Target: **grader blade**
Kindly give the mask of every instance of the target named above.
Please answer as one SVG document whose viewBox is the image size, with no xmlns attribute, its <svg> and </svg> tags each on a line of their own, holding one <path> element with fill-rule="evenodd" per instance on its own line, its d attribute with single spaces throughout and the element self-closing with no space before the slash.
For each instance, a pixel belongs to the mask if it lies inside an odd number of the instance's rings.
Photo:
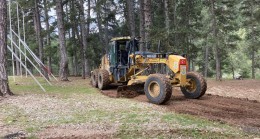
<svg viewBox="0 0 260 139">
<path fill-rule="evenodd" d="M 143 89 L 144 85 L 142 84 L 136 84 L 134 85 L 130 85 L 126 86 L 128 85 L 119 86 L 117 89 L 117 97 L 133 98 L 140 95 L 140 94 L 144 92 L 144 87 Z"/>
</svg>

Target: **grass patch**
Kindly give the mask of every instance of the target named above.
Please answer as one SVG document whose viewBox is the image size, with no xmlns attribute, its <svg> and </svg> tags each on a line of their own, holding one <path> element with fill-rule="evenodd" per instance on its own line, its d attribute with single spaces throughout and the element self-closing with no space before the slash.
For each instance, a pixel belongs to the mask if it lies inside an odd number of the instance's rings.
<svg viewBox="0 0 260 139">
<path fill-rule="evenodd" d="M 29 77 L 27 78 L 23 77 L 17 77 L 16 76 L 15 81 L 11 79 L 9 84 L 12 91 L 16 94 L 53 94 L 60 94 L 64 96 L 62 97 L 68 97 L 72 94 L 82 94 L 86 93 L 89 94 L 93 94 L 97 92 L 97 89 L 90 87 L 89 82 L 88 80 L 79 80 L 79 79 L 66 82 L 54 81 L 52 81 L 52 85 L 49 85 L 43 78 L 39 77 L 37 77 L 37 79 L 45 89 L 47 91 L 45 92 L 39 87 L 37 83 L 35 83 L 33 79 Z M 81 82 L 84 81 L 86 82 Z"/>
<path fill-rule="evenodd" d="M 114 138 L 176 138 L 180 137 L 189 138 L 244 138 L 249 137 L 236 127 L 229 126 L 218 122 L 214 122 L 189 115 L 181 114 L 177 114 L 173 112 L 167 112 L 154 105 L 137 102 L 126 98 L 115 99 L 104 96 L 99 93 L 97 89 L 90 87 L 88 80 L 84 80 L 77 78 L 72 78 L 70 82 L 53 82 L 53 86 L 49 86 L 44 80 L 40 79 L 40 81 L 48 92 L 44 93 L 31 78 L 21 78 L 17 77 L 16 82 L 10 81 L 11 90 L 18 95 L 12 98 L 14 101 L 8 102 L 8 101 L 0 103 L 0 119 L 6 126 L 15 126 L 23 130 L 31 136 L 31 138 L 37 138 L 38 133 L 49 127 L 54 127 L 71 124 L 76 126 L 79 124 L 98 124 L 100 127 L 109 125 L 109 126 L 117 128 Z M 0 133 L 0 137 L 5 136 Z"/>
<path fill-rule="evenodd" d="M 28 120 L 28 116 L 24 113 L 25 112 L 17 107 L 10 105 L 0 105 L 0 109 L 2 110 L 2 116 L 4 116 L 3 121 L 6 125 L 14 125 L 21 124 L 21 122 L 24 126 Z"/>
</svg>

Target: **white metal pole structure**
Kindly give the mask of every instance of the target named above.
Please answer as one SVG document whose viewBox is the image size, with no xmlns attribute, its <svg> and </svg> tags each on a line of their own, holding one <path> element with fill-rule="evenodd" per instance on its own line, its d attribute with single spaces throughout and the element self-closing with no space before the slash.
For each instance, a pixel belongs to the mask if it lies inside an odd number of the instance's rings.
<svg viewBox="0 0 260 139">
<path fill-rule="evenodd" d="M 30 55 L 31 53 L 31 55 L 39 66 L 41 66 L 45 67 L 45 66 L 42 62 L 32 51 L 26 43 L 22 41 L 20 37 L 19 37 L 17 33 L 15 33 L 12 29 L 12 33 L 19 39 L 20 39 L 21 42 L 24 47 L 29 53 Z M 51 73 L 51 74 L 56 81 L 58 81 L 56 77 Z M 29 61 L 28 57 L 27 58 Z"/>
<path fill-rule="evenodd" d="M 20 36 L 20 21 L 19 10 L 19 6 L 18 2 L 15 1 L 16 5 L 16 9 L 17 19 L 17 24 L 18 28 L 17 26 L 18 32 L 18 36 Z M 22 64 L 20 61 L 20 73 L 22 77 Z M 21 62 L 22 60 L 21 51 L 19 51 L 19 56 Z M 18 41 L 19 49 L 21 46 L 20 40 L 19 39 Z"/>
<path fill-rule="evenodd" d="M 21 47 L 21 43 L 23 44 L 24 48 L 25 55 L 27 55 L 27 51 L 29 51 L 32 56 L 33 56 L 35 60 L 41 67 L 41 64 L 44 68 L 45 66 L 39 58 L 33 53 L 25 42 L 25 25 L 24 20 L 25 14 L 24 16 L 24 11 L 22 11 L 23 15 L 23 41 L 20 37 L 20 29 L 19 22 L 20 24 L 19 19 L 19 6 L 22 10 L 23 9 L 22 6 L 21 7 L 17 1 L 13 1 L 16 3 L 17 10 L 18 26 L 18 33 L 17 35 L 13 29 L 12 28 L 12 33 L 14 33 L 19 39 L 19 48 Z M 59 80 L 51 73 L 50 75 L 57 81 Z M 27 67 L 27 63 L 28 57 L 25 57 L 25 64 Z M 20 59 L 22 62 L 21 55 L 21 50 L 20 53 Z M 26 74 L 26 78 L 27 76 L 27 72 L 25 70 Z M 22 71 L 21 72 L 22 74 Z"/>
<path fill-rule="evenodd" d="M 39 65 L 43 64 L 35 54 L 30 50 L 29 46 L 25 43 L 26 39 L 25 26 L 25 13 L 22 8 L 17 1 L 14 1 L 8 0 L 9 7 L 8 8 L 9 18 L 10 28 L 9 26 L 10 31 L 8 37 L 11 43 L 10 46 L 7 46 L 12 55 L 12 63 L 13 75 L 14 83 L 16 80 L 16 74 L 15 65 L 15 61 L 16 59 L 18 63 L 19 61 L 19 65 L 16 65 L 20 67 L 21 77 L 23 72 L 23 70 L 22 68 L 26 69 L 24 70 L 27 77 L 27 73 L 30 75 L 41 88 L 45 93 L 46 91 L 40 83 L 30 71 L 27 67 L 27 60 L 29 61 L 40 74 L 40 75 L 44 77 L 46 81 L 49 85 L 52 85 L 41 72 L 35 64 L 31 61 L 29 57 L 27 57 L 27 51 L 29 51 L 34 59 Z M 17 26 L 18 31 L 17 34 L 14 30 L 12 24 L 15 23 L 11 21 L 15 19 L 14 17 L 12 20 L 12 12 L 16 13 L 15 12 L 15 11 L 16 10 L 12 11 L 12 5 L 16 8 Z M 22 27 L 21 29 L 20 19 L 20 15 L 22 11 Z M 15 43 L 14 38 L 18 38 L 18 42 L 16 42 Z M 21 38 L 21 31 L 23 31 L 23 38 Z M 25 60 L 23 64 L 23 62 L 22 59 L 24 55 Z M 17 48 L 19 52 L 17 53 L 15 53 L 16 51 Z M 22 46 L 24 47 L 24 51 L 23 53 Z M 13 2 L 17 3 L 15 4 L 17 5 L 13 5 Z"/>
<path fill-rule="evenodd" d="M 11 0 L 9 0 L 8 5 L 9 3 L 9 11 L 8 9 L 9 13 L 9 21 L 10 25 L 9 23 L 10 34 L 11 40 L 10 39 L 11 43 L 11 48 L 13 51 L 13 42 L 12 29 L 12 25 L 11 10 Z M 15 78 L 15 71 L 14 56 L 12 52 L 12 63 L 13 77 L 14 83 L 16 81 Z"/>
<path fill-rule="evenodd" d="M 48 85 L 52 85 L 48 80 L 37 67 L 37 65 L 36 67 L 34 63 L 33 65 L 33 63 L 28 57 L 28 60 L 40 74 L 40 75 L 44 77 L 44 79 L 50 84 Z M 19 48 L 19 46 L 14 42 L 13 42 L 15 47 L 21 52 L 21 55 L 22 53 L 25 57 L 25 53 L 21 50 L 23 49 Z M 8 38 L 10 39 L 9 35 Z M 27 57 L 27 56 L 26 55 L 26 57 Z M 26 66 L 26 68 L 27 68 L 27 67 Z"/>
<path fill-rule="evenodd" d="M 26 69 L 28 68 L 21 62 L 23 61 L 20 61 L 19 57 L 13 52 L 15 51 L 11 51 L 13 50 L 8 46 L 7 47 L 9 50 L 20 63 L 22 63 L 22 65 L 25 69 L 26 70 L 27 70 L 27 71 L 35 81 L 45 93 L 46 91 L 43 87 L 39 82 L 33 75 L 30 71 L 30 70 Z"/>
</svg>

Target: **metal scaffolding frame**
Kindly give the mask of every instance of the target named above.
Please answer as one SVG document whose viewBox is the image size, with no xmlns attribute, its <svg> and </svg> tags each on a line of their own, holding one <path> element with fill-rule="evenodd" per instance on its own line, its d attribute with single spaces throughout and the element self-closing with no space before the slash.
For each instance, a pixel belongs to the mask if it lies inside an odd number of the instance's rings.
<svg viewBox="0 0 260 139">
<path fill-rule="evenodd" d="M 46 91 L 44 88 L 31 72 L 27 67 L 27 61 L 34 67 L 41 76 L 43 76 L 46 81 L 49 85 L 52 85 L 50 81 L 45 77 L 41 71 L 33 62 L 27 55 L 28 53 L 33 58 L 34 62 L 35 62 L 46 71 L 47 69 L 46 67 L 41 60 L 37 57 L 26 43 L 25 26 L 25 16 L 24 12 L 22 8 L 17 1 L 15 1 L 9 0 L 8 3 L 9 23 L 9 30 L 8 39 L 9 39 L 11 43 L 10 42 L 11 47 L 9 46 L 8 45 L 8 50 L 11 52 L 12 56 L 12 64 L 13 78 L 15 82 L 15 58 L 19 63 L 19 64 L 21 76 L 23 76 L 23 69 L 21 68 L 24 68 L 26 76 L 27 77 L 28 72 L 29 74 L 35 81 L 40 87 L 45 93 Z M 17 26 L 18 30 L 17 33 L 13 30 L 12 25 L 12 18 L 11 11 L 12 13 L 12 9 L 11 7 L 13 1 L 16 5 Z M 20 27 L 20 18 L 19 14 L 21 9 L 22 17 L 22 30 Z M 48 75 L 50 75 L 56 80 L 58 79 L 51 73 Z M 19 52 L 18 54 L 14 53 L 16 48 Z M 23 38 L 21 38 L 21 29 L 23 32 Z M 15 42 L 14 39 L 18 40 L 18 42 Z M 22 57 L 24 57 L 24 61 L 22 61 Z M 22 48 L 23 46 L 23 50 Z"/>
<path fill-rule="evenodd" d="M 42 85 L 41 84 L 30 71 L 26 66 L 19 58 L 15 53 L 12 48 L 11 49 L 8 45 L 7 47 L 8 49 L 12 54 L 21 64 L 25 69 L 31 76 L 34 80 L 40 87 L 45 93 L 46 91 Z"/>
</svg>

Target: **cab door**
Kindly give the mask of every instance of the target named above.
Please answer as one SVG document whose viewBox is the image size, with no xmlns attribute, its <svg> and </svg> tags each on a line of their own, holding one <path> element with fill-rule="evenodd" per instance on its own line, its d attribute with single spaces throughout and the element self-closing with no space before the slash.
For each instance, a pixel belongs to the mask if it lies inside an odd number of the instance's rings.
<svg viewBox="0 0 260 139">
<path fill-rule="evenodd" d="M 117 58 L 116 53 L 117 52 L 116 49 L 115 45 L 115 41 L 113 41 L 109 43 L 109 55 L 110 67 L 116 67 L 117 62 Z"/>
</svg>

